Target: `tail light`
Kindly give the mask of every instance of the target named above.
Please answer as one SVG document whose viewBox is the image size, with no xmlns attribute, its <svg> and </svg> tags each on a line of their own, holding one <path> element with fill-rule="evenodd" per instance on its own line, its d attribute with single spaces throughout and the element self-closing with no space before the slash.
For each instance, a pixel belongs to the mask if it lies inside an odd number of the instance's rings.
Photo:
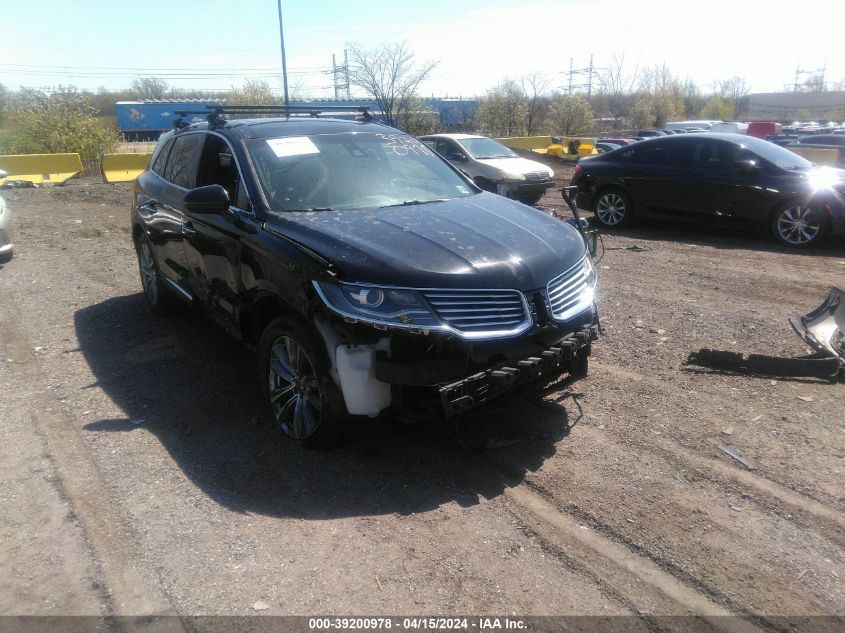
<svg viewBox="0 0 845 633">
<path fill-rule="evenodd" d="M 579 174 L 583 172 L 583 168 L 579 165 L 576 165 L 574 170 L 574 174 Z"/>
</svg>

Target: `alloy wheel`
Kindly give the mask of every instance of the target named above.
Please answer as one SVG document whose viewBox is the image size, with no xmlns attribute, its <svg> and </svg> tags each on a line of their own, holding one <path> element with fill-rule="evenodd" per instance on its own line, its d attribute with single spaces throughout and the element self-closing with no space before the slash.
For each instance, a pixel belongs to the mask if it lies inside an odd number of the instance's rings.
<svg viewBox="0 0 845 633">
<path fill-rule="evenodd" d="M 270 403 L 276 424 L 281 431 L 293 439 L 304 440 L 315 433 L 321 421 L 323 404 L 322 397 L 314 367 L 301 345 L 294 339 L 288 336 L 279 336 L 271 346 L 268 378 Z"/>
<path fill-rule="evenodd" d="M 619 195 L 615 193 L 605 193 L 599 200 L 596 209 L 596 213 L 601 221 L 608 226 L 613 226 L 619 224 L 624 218 L 627 210 L 624 199 Z"/>
<path fill-rule="evenodd" d="M 778 217 L 776 229 L 781 239 L 790 244 L 797 245 L 804 245 L 816 239 L 822 229 L 823 219 L 818 212 L 807 206 L 800 205 L 784 209 Z"/>
<path fill-rule="evenodd" d="M 139 255 L 139 264 L 142 283 L 143 288 L 151 304 L 155 304 L 157 300 L 157 275 L 150 247 L 146 242 L 142 242 L 140 246 Z"/>
</svg>

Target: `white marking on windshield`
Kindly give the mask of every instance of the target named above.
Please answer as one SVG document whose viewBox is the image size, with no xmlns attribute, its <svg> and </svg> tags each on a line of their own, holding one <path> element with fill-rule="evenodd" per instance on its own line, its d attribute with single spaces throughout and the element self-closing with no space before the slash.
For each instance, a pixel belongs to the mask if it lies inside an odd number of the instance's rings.
<svg viewBox="0 0 845 633">
<path fill-rule="evenodd" d="M 277 157 L 293 156 L 320 153 L 320 151 L 309 137 L 285 137 L 281 138 L 267 139 L 267 143 Z"/>
</svg>

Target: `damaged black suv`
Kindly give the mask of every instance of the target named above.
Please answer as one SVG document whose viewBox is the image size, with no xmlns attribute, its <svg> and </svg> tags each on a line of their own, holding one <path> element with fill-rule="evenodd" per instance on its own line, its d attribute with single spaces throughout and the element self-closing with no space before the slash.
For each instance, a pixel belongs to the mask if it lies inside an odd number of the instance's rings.
<svg viewBox="0 0 845 633">
<path fill-rule="evenodd" d="M 576 379 L 587 374 L 587 359 L 598 330 L 594 296 L 596 273 L 582 235 L 571 225 L 518 202 L 484 191 L 414 137 L 371 120 L 365 108 L 356 120 L 302 116 L 288 108 L 276 118 L 225 120 L 228 109 L 215 108 L 203 122 L 181 123 L 160 138 L 148 168 L 136 181 L 130 219 L 145 296 L 153 312 L 166 311 L 181 301 L 195 305 L 238 338 L 257 348 L 259 375 L 275 425 L 285 436 L 315 446 L 333 443 L 344 432 L 349 415 L 374 417 L 384 414 L 417 420 L 437 411 L 454 416 L 528 380 Z"/>
</svg>

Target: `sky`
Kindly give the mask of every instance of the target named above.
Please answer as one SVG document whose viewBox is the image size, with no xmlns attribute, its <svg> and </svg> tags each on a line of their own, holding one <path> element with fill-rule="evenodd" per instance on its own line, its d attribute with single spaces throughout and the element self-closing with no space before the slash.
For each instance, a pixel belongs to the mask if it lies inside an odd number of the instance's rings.
<svg viewBox="0 0 845 633">
<path fill-rule="evenodd" d="M 374 49 L 384 43 L 405 42 L 419 61 L 435 61 L 438 65 L 420 89 L 422 96 L 479 96 L 506 77 L 517 79 L 537 71 L 549 79 L 551 89 L 565 86 L 571 58 L 575 68 L 588 67 L 591 53 L 598 69 L 623 56 L 629 70 L 665 63 L 678 77 L 692 79 L 705 90 L 721 79 L 743 76 L 753 92 L 779 91 L 793 84 L 797 68 L 814 71 L 823 67 L 828 84 L 845 81 L 845 48 L 838 26 L 845 15 L 845 4 L 841 0 L 694 2 L 687 0 L 443 0 L 376 2 L 321 0 L 282 0 L 289 84 L 314 97 L 333 96 L 331 70 L 333 53 L 341 64 L 346 43 Z M 71 85 L 90 90 L 123 88 L 140 76 L 160 76 L 172 86 L 202 89 L 229 89 L 242 85 L 245 78 L 266 80 L 277 91 L 282 90 L 277 0 L 148 0 L 132 3 L 103 0 L 0 0 L 3 48 L 0 58 L 0 82 L 9 89 Z"/>
</svg>

